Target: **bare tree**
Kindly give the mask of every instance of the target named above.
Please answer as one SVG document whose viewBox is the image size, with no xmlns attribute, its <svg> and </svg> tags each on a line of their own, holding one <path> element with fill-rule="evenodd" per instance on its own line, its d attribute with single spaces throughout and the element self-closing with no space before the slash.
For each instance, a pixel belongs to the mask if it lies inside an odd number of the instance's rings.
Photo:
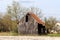
<svg viewBox="0 0 60 40">
<path fill-rule="evenodd" d="M 42 10 L 39 8 L 33 7 L 32 6 L 30 10 L 37 15 L 38 15 L 39 18 L 42 18 L 43 16 Z"/>
<path fill-rule="evenodd" d="M 45 18 L 45 22 L 46 28 L 52 29 L 55 25 L 57 22 L 56 18 L 52 17 L 47 18 L 49 19 Z"/>
<path fill-rule="evenodd" d="M 13 20 L 14 19 L 17 21 L 21 19 L 23 15 L 27 14 L 26 13 L 31 11 L 32 12 L 37 14 L 35 15 L 39 15 L 37 16 L 41 18 L 42 17 L 42 13 L 40 9 L 39 8 L 31 7 L 32 8 L 27 8 L 20 6 L 20 4 L 19 3 L 14 1 L 12 5 L 10 6 L 8 6 L 7 11 L 8 9 L 7 13 L 9 13 Z"/>
</svg>

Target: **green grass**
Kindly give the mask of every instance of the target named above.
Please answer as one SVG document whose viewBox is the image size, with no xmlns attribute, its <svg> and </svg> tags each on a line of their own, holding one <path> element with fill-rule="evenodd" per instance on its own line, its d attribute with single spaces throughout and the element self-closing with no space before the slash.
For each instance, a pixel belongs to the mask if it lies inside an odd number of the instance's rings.
<svg viewBox="0 0 60 40">
<path fill-rule="evenodd" d="M 56 37 L 60 37 L 60 34 L 49 34 L 46 36 Z"/>
</svg>

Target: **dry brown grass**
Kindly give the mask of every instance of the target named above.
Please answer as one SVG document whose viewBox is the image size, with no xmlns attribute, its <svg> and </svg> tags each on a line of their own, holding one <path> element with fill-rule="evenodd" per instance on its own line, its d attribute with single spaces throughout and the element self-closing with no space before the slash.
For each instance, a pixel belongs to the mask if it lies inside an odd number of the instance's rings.
<svg viewBox="0 0 60 40">
<path fill-rule="evenodd" d="M 17 36 L 19 34 L 12 32 L 0 32 L 0 36 Z"/>
</svg>

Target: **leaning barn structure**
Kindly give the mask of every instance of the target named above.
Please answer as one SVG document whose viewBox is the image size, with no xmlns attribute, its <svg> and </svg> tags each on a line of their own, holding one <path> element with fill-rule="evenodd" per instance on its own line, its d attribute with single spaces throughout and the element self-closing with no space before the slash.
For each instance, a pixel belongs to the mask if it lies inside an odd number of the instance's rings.
<svg viewBox="0 0 60 40">
<path fill-rule="evenodd" d="M 41 18 L 36 17 L 38 16 L 31 12 L 29 13 L 28 13 L 20 20 L 18 28 L 18 33 L 23 34 L 45 34 L 47 32 L 45 27 L 45 23 L 41 20 L 39 19 Z"/>
</svg>

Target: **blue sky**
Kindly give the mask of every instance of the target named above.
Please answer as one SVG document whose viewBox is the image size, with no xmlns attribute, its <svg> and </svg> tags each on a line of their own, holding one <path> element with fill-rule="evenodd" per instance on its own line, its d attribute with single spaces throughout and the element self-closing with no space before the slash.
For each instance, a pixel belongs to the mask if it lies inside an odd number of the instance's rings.
<svg viewBox="0 0 60 40">
<path fill-rule="evenodd" d="M 22 6 L 27 7 L 37 7 L 41 9 L 42 9 L 42 11 L 46 17 L 54 16 L 55 17 L 58 19 L 60 19 L 60 0 L 16 0 L 14 1 L 18 1 Z M 7 7 L 7 5 L 11 5 L 13 1 L 13 0 L 0 0 L 0 12 L 5 12 Z"/>
</svg>

